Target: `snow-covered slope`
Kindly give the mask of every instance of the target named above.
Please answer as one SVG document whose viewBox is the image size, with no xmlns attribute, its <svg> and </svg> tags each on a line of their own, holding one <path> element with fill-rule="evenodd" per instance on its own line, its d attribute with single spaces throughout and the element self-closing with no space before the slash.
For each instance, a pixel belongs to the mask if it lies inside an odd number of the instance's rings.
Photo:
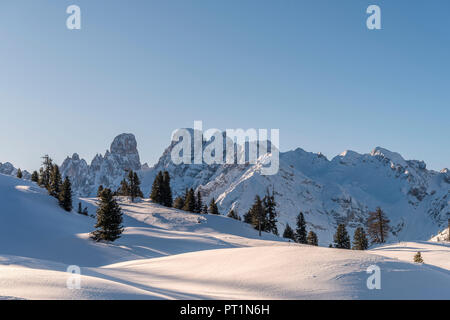
<svg viewBox="0 0 450 320">
<path fill-rule="evenodd" d="M 116 189 L 128 169 L 138 170 L 141 177 L 144 195 L 148 195 L 157 172 L 161 170 L 169 171 L 174 195 L 181 195 L 186 188 L 192 187 L 201 191 L 205 203 L 213 197 L 217 199 L 220 211 L 225 215 L 232 207 L 242 216 L 250 207 L 256 194 L 263 196 L 267 188 L 275 190 L 279 214 L 279 229 L 281 233 L 286 224 L 294 225 L 296 216 L 300 210 L 304 212 L 309 229 L 316 231 L 321 245 L 328 245 L 332 240 L 332 236 L 338 223 L 346 223 L 352 235 L 354 229 L 365 222 L 368 212 L 379 206 L 384 210 L 391 221 L 392 230 L 388 241 L 409 240 L 427 240 L 447 224 L 447 216 L 450 212 L 450 174 L 447 168 L 439 172 L 427 170 L 424 161 L 406 160 L 399 154 L 380 147 L 375 148 L 371 153 L 361 154 L 348 150 L 330 160 L 320 154 L 310 153 L 299 148 L 288 152 L 280 153 L 280 171 L 274 176 L 265 176 L 261 174 L 261 165 L 270 160 L 270 154 L 261 156 L 256 164 L 238 165 L 174 165 L 170 156 L 174 143 L 169 146 L 155 165 L 150 168 L 140 163 L 136 140 L 132 134 L 122 134 L 114 139 L 110 149 L 104 156 L 98 154 L 89 165 L 76 154 L 65 160 L 61 167 L 62 174 L 71 178 L 76 192 L 81 196 L 94 196 L 99 185 Z"/>
<path fill-rule="evenodd" d="M 431 238 L 430 241 L 435 242 L 449 242 L 450 244 L 449 237 L 449 232 L 450 234 L 449 228 L 447 228 L 445 229 L 437 234 L 437 235 Z"/>
<path fill-rule="evenodd" d="M 387 257 L 397 259 L 408 262 L 413 262 L 414 255 L 420 251 L 425 264 L 437 267 L 444 270 L 450 271 L 450 243 L 439 243 L 427 241 L 417 241 L 415 242 L 404 242 L 388 245 L 379 246 L 368 251 L 368 252 Z"/>
<path fill-rule="evenodd" d="M 306 246 L 286 242 L 265 233 L 260 240 L 255 231 L 243 223 L 220 216 L 198 215 L 161 207 L 146 201 L 136 203 L 120 202 L 125 214 L 124 224 L 126 228 L 122 238 L 112 244 L 95 243 L 88 239 L 88 232 L 92 230 L 94 222 L 92 218 L 62 211 L 51 197 L 33 183 L 0 174 L 0 293 L 0 299 L 198 299 L 206 298 L 241 299 L 409 299 L 450 299 L 450 275 L 448 270 L 426 265 L 422 266 L 363 252 Z M 367 267 L 375 264 L 382 269 L 382 290 L 370 290 L 366 288 Z M 81 266 L 81 289 L 69 289 L 66 282 L 74 276 L 65 272 L 69 264 Z M 97 199 L 82 199 L 92 214 Z"/>
</svg>

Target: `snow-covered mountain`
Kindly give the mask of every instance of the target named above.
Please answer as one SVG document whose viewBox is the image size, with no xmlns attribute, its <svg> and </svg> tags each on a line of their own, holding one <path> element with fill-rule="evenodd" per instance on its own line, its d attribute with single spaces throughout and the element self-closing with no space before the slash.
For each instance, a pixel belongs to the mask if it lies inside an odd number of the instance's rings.
<svg viewBox="0 0 450 320">
<path fill-rule="evenodd" d="M 335 228 L 338 223 L 346 223 L 351 234 L 357 226 L 363 225 L 369 212 L 379 206 L 384 210 L 391 221 L 391 230 L 390 241 L 405 240 L 427 240 L 447 225 L 447 217 L 450 213 L 450 173 L 447 168 L 439 172 L 427 169 L 423 161 L 405 160 L 400 154 L 378 147 L 368 154 L 361 154 L 348 150 L 330 160 L 323 155 L 307 152 L 299 148 L 288 152 L 280 153 L 280 169 L 276 175 L 268 176 L 261 175 L 261 166 L 270 160 L 271 154 L 261 155 L 256 164 L 236 165 L 209 165 L 205 164 L 175 165 L 171 160 L 171 152 L 175 144 L 171 144 L 152 168 L 141 164 L 135 137 L 131 134 L 121 134 L 115 138 L 109 150 L 103 155 L 97 154 L 90 164 L 76 154 L 67 158 L 61 166 L 62 174 L 71 178 L 74 190 L 78 196 L 95 196 L 99 184 L 116 190 L 121 180 L 129 169 L 137 171 L 141 177 L 143 194 L 148 197 L 155 175 L 162 169 L 170 172 L 172 189 L 175 195 L 181 195 L 186 188 L 199 189 L 205 202 L 213 197 L 217 200 L 221 213 L 225 214 L 233 207 L 241 216 L 250 208 L 256 194 L 263 196 L 268 188 L 275 190 L 279 213 L 278 226 L 281 234 L 286 224 L 295 225 L 295 217 L 301 210 L 304 214 L 309 228 L 318 234 L 320 244 L 325 245 L 331 242 Z M 203 149 L 208 145 L 204 142 Z"/>
<path fill-rule="evenodd" d="M 4 162 L 6 163 L 0 163 L 0 174 L 10 175 L 15 176 L 17 175 L 18 169 L 13 166 L 14 165 L 9 162 Z M 31 174 L 28 171 L 24 170 L 22 171 L 23 177 L 23 179 L 29 180 L 31 178 Z"/>
<path fill-rule="evenodd" d="M 60 168 L 63 177 L 68 176 L 70 177 L 73 185 L 73 189 L 76 194 L 86 196 L 96 194 L 98 186 L 102 185 L 116 190 L 128 170 L 140 171 L 141 165 L 139 155 L 137 148 L 137 143 L 134 135 L 125 133 L 116 137 L 112 143 L 109 150 L 103 155 L 97 154 L 89 166 L 84 159 L 80 159 L 79 155 L 75 152 L 71 157 L 67 157 L 62 164 Z"/>
</svg>

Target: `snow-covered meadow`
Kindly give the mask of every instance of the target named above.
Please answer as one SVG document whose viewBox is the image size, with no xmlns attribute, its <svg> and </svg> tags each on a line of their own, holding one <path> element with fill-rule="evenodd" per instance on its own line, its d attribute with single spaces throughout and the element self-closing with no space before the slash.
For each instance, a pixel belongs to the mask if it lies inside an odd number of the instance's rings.
<svg viewBox="0 0 450 320">
<path fill-rule="evenodd" d="M 119 240 L 111 244 L 96 243 L 89 239 L 95 220 L 89 217 L 63 211 L 47 193 L 33 183 L 0 174 L 0 297 L 6 299 L 450 299 L 450 246 L 442 243 L 432 242 L 413 242 L 393 244 L 375 248 L 366 252 L 325 248 L 294 244 L 265 233 L 261 239 L 249 225 L 221 216 L 199 215 L 162 207 L 145 200 L 135 203 L 124 200 L 120 203 L 124 213 L 125 232 Z M 370 275 L 366 271 L 373 264 L 381 269 L 381 290 L 368 290 L 366 283 Z M 69 289 L 75 275 L 65 272 L 70 265 L 80 266 L 80 289 Z M 95 213 L 96 198 L 81 199 L 91 215 Z M 416 251 L 422 251 L 425 265 L 412 264 L 412 257 Z"/>
</svg>

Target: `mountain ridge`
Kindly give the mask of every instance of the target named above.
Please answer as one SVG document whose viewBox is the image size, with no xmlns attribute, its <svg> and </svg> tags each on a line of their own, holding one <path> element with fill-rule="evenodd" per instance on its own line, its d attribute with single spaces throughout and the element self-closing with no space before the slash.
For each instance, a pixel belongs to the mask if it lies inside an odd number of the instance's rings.
<svg viewBox="0 0 450 320">
<path fill-rule="evenodd" d="M 117 189 L 127 170 L 137 171 L 141 178 L 144 195 L 148 197 L 153 180 L 159 170 L 169 170 L 174 196 L 183 194 L 186 188 L 193 188 L 201 192 L 205 202 L 215 198 L 222 214 L 226 214 L 230 209 L 234 209 L 242 216 L 250 207 L 256 194 L 263 196 L 267 188 L 274 188 L 278 204 L 279 218 L 278 229 L 281 234 L 286 224 L 295 225 L 295 218 L 299 211 L 303 211 L 308 223 L 308 229 L 313 230 L 319 235 L 319 241 L 324 245 L 332 241 L 334 229 L 338 223 L 345 223 L 351 233 L 356 227 L 364 225 L 368 212 L 379 206 L 386 211 L 391 221 L 391 240 L 428 239 L 447 223 L 447 216 L 450 211 L 450 174 L 447 168 L 439 172 L 427 169 L 425 162 L 416 160 L 406 160 L 399 154 L 378 146 L 369 153 L 362 154 L 349 150 L 345 151 L 329 160 L 320 153 L 307 152 L 301 148 L 285 152 L 280 152 L 280 171 L 274 176 L 263 176 L 260 168 L 272 158 L 270 153 L 259 157 L 255 164 L 187 164 L 175 165 L 171 160 L 171 152 L 175 144 L 172 142 L 165 150 L 155 165 L 151 167 L 140 162 L 137 141 L 132 133 L 118 135 L 105 154 L 97 154 L 89 164 L 76 153 L 66 158 L 60 168 L 63 176 L 71 177 L 74 192 L 80 197 L 95 196 L 99 184 L 113 189 Z M 208 145 L 204 142 L 203 149 Z"/>
</svg>

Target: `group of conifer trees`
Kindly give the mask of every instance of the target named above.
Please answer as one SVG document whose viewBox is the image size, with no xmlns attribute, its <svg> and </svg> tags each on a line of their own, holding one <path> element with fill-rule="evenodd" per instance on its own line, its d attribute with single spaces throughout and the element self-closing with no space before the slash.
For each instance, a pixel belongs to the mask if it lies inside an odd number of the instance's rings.
<svg viewBox="0 0 450 320">
<path fill-rule="evenodd" d="M 295 242 L 303 244 L 307 244 L 311 245 L 318 246 L 318 238 L 316 232 L 311 231 L 307 234 L 306 226 L 306 222 L 304 216 L 302 212 L 300 212 L 296 219 L 296 228 L 295 232 L 287 223 L 283 235 L 284 238 L 292 240 Z"/>
<path fill-rule="evenodd" d="M 262 198 L 258 195 L 256 196 L 253 204 L 249 211 L 243 216 L 245 223 L 249 223 L 258 231 L 260 236 L 262 232 L 268 232 L 273 234 L 278 235 L 277 222 L 277 216 L 278 214 L 276 210 L 277 203 L 276 203 L 273 189 L 271 194 L 267 188 L 266 195 Z"/>
<path fill-rule="evenodd" d="M 334 245 L 330 245 L 330 247 L 334 246 L 335 248 L 361 250 L 366 250 L 369 246 L 369 237 L 372 243 L 384 243 L 387 238 L 389 230 L 389 220 L 379 206 L 375 211 L 369 213 L 367 221 L 367 234 L 363 227 L 358 227 L 355 231 L 352 244 L 348 233 L 344 224 L 338 224 L 334 239 Z"/>
<path fill-rule="evenodd" d="M 216 203 L 213 197 L 210 203 L 208 208 L 205 203 L 204 205 L 200 191 L 197 191 L 197 195 L 192 187 L 188 189 L 186 189 L 184 195 L 179 197 L 175 198 L 173 206 L 175 208 L 189 212 L 201 214 L 207 214 L 207 213 L 219 215 L 220 214 Z"/>
<path fill-rule="evenodd" d="M 143 194 L 140 188 L 141 183 L 137 173 L 132 170 L 129 170 L 127 176 L 121 182 L 120 186 L 116 192 L 117 197 L 118 196 L 126 196 L 130 197 L 133 202 L 137 198 L 143 198 Z M 96 195 L 100 196 L 102 191 L 103 191 L 103 187 L 104 186 L 100 185 Z"/>
<path fill-rule="evenodd" d="M 172 207 L 173 203 L 172 194 L 170 183 L 170 176 L 168 171 L 159 171 L 155 178 L 150 195 L 150 199 L 156 203 L 160 204 L 167 207 Z"/>
<path fill-rule="evenodd" d="M 66 177 L 63 182 L 58 165 L 54 164 L 51 158 L 47 155 L 41 158 L 43 159 L 42 166 L 39 172 L 34 171 L 30 179 L 35 182 L 40 186 L 47 189 L 49 194 L 58 200 L 59 205 L 65 210 L 69 212 L 73 209 L 72 198 L 72 192 L 70 179 Z"/>
</svg>

